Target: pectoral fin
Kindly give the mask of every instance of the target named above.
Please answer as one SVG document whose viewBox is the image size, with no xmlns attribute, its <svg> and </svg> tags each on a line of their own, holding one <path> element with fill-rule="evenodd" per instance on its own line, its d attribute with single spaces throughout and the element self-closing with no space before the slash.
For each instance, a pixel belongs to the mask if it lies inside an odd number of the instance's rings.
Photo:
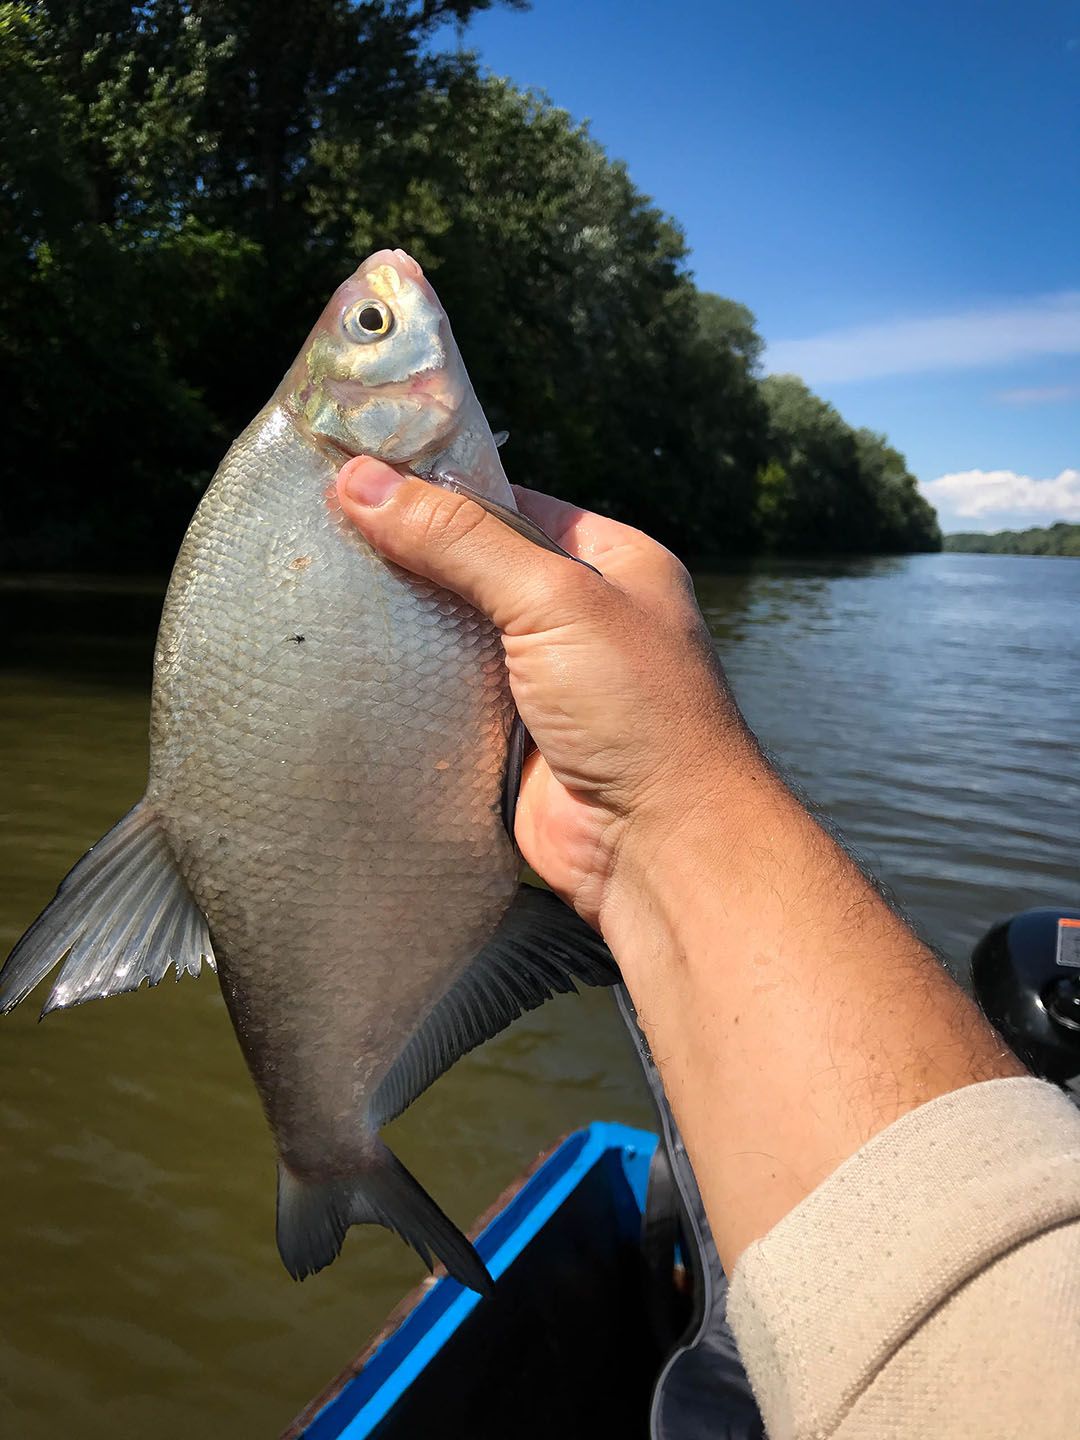
<svg viewBox="0 0 1080 1440">
<path fill-rule="evenodd" d="M 523 884 L 493 937 L 416 1032 L 382 1082 L 372 1101 L 371 1121 L 378 1127 L 396 1117 L 464 1054 L 500 1032 L 523 1013 L 536 1008 L 554 994 L 576 991 L 575 981 L 592 987 L 613 984 L 620 978 L 615 963 L 600 937 L 553 893 Z"/>
<path fill-rule="evenodd" d="M 62 960 L 62 968 L 41 1015 L 93 999 L 135 990 L 145 981 L 156 986 L 173 964 L 178 974 L 198 975 L 203 960 L 216 969 L 206 921 L 181 876 L 156 814 L 143 800 L 92 848 L 63 879 L 55 897 L 18 943 L 0 972 L 0 1013 L 9 1013 Z"/>
<path fill-rule="evenodd" d="M 521 784 L 524 761 L 529 751 L 531 738 L 519 714 L 515 713 L 509 738 L 506 770 L 504 780 L 502 814 L 505 829 L 511 841 L 516 845 L 515 830 L 516 811 Z"/>
</svg>

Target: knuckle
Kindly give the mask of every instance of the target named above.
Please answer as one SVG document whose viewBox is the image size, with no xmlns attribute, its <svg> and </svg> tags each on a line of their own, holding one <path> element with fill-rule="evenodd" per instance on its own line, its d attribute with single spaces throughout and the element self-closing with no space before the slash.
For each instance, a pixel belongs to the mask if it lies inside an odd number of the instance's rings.
<svg viewBox="0 0 1080 1440">
<path fill-rule="evenodd" d="M 671 555 L 661 543 L 646 532 L 636 527 L 624 524 L 619 527 L 622 533 L 621 537 L 624 543 L 641 552 L 643 557 L 656 558 Z"/>
<path fill-rule="evenodd" d="M 434 548 L 443 551 L 457 547 L 485 523 L 486 513 L 480 506 L 466 497 L 426 484 L 424 489 L 412 503 L 408 520 L 425 548 Z"/>
<path fill-rule="evenodd" d="M 659 578 L 667 578 L 673 586 L 685 587 L 691 584 L 689 573 L 684 565 L 675 554 L 661 543 L 643 531 L 630 527 L 626 527 L 627 541 L 639 552 L 643 564 L 647 565 L 652 573 Z"/>
<path fill-rule="evenodd" d="M 655 579 L 674 602 L 681 604 L 689 603 L 696 612 L 697 604 L 693 580 L 686 566 L 670 551 L 658 543 L 653 541 L 653 549 L 649 559 L 650 568 Z"/>
<path fill-rule="evenodd" d="M 653 545 L 653 561 L 659 574 L 664 575 L 674 587 L 686 590 L 692 590 L 692 581 L 688 570 L 675 554 L 654 540 Z"/>
</svg>

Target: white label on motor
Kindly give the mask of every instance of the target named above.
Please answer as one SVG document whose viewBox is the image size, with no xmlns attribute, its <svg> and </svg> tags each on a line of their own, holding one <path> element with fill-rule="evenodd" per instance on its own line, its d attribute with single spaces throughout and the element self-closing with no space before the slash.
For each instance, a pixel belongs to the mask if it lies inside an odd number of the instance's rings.
<svg viewBox="0 0 1080 1440">
<path fill-rule="evenodd" d="M 1059 918 L 1057 929 L 1057 942 L 1056 963 L 1061 966 L 1080 968 L 1080 919 Z"/>
</svg>

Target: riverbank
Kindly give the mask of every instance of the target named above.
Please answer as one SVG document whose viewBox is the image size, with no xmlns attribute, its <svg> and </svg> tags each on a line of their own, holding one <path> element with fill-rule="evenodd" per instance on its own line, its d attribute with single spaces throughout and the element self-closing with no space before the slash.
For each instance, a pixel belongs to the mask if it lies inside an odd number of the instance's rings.
<svg viewBox="0 0 1080 1440">
<path fill-rule="evenodd" d="M 944 551 L 956 553 L 1009 554 L 1080 558 L 1080 524 L 1058 522 L 1049 527 L 1036 527 L 1023 531 L 1002 531 L 990 534 L 975 532 L 958 532 L 943 536 Z"/>
</svg>

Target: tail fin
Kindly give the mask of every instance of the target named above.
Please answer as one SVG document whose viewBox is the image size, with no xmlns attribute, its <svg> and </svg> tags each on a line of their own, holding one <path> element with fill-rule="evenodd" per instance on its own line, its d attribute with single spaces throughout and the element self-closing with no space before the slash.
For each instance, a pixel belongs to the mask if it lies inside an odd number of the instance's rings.
<svg viewBox="0 0 1080 1440">
<path fill-rule="evenodd" d="M 330 1264 L 339 1253 L 347 1230 L 353 1224 L 378 1223 L 395 1232 L 415 1250 L 430 1271 L 434 1257 L 442 1262 L 450 1274 L 463 1285 L 486 1296 L 493 1293 L 493 1280 L 474 1248 L 388 1148 L 376 1138 L 369 1163 L 357 1174 L 320 1181 L 297 1176 L 279 1160 L 277 1204 L 277 1244 L 284 1265 L 295 1279 L 303 1279 Z"/>
</svg>

